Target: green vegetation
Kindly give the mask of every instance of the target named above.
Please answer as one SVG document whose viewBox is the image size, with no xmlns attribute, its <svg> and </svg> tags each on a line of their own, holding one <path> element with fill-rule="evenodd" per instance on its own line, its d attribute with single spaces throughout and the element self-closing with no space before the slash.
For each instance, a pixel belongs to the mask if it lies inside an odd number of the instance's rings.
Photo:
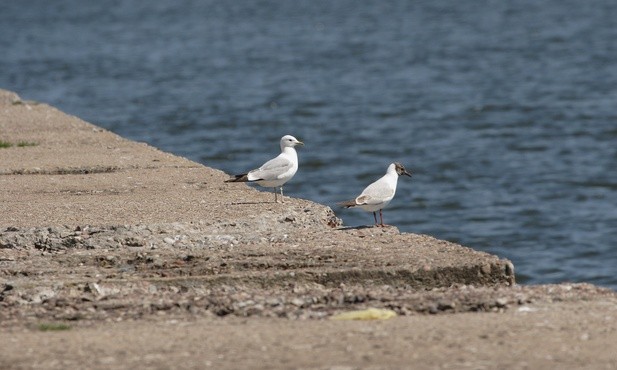
<svg viewBox="0 0 617 370">
<path fill-rule="evenodd" d="M 22 147 L 36 146 L 37 144 L 38 143 L 24 141 L 20 141 L 16 144 L 14 144 L 10 142 L 2 140 L 0 140 L 0 148 L 9 148 L 13 146 Z"/>
<path fill-rule="evenodd" d="M 35 146 L 37 145 L 37 143 L 24 141 L 19 141 L 17 144 L 18 147 L 22 147 Z"/>
<path fill-rule="evenodd" d="M 61 323 L 42 323 L 38 325 L 38 329 L 41 331 L 60 331 L 67 330 L 71 329 L 71 326 L 67 324 Z"/>
</svg>

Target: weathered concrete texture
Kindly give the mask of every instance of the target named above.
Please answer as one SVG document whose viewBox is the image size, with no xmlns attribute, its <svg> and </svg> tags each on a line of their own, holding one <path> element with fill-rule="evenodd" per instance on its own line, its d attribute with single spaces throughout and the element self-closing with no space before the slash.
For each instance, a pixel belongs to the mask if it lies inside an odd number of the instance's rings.
<svg viewBox="0 0 617 370">
<path fill-rule="evenodd" d="M 427 299 L 416 292 L 439 287 L 479 285 L 501 285 L 511 274 L 509 263 L 479 255 L 485 264 L 472 264 L 467 258 L 476 252 L 422 235 L 399 235 L 395 229 L 357 230 L 325 230 L 322 234 L 295 228 L 286 215 L 275 233 L 266 225 L 250 227 L 250 231 L 233 232 L 238 226 L 220 225 L 154 224 L 146 226 L 86 227 L 76 230 L 63 227 L 25 229 L 9 228 L 1 234 L 0 247 L 11 251 L 10 258 L 0 262 L 4 267 L 2 277 L 6 282 L 0 297 L 5 309 L 0 315 L 4 322 L 16 317 L 45 316 L 60 319 L 106 319 L 120 304 L 133 317 L 178 307 L 207 311 L 218 315 L 323 317 L 337 310 L 362 304 L 395 308 L 398 313 L 481 310 L 489 310 L 500 305 L 494 296 L 467 304 L 441 304 L 440 299 Z M 515 297 L 502 303 L 519 303 L 519 298 Z M 177 302 L 191 302 L 190 306 L 177 306 Z M 148 302 L 160 302 L 152 306 Z"/>
<path fill-rule="evenodd" d="M 423 235 L 402 234 L 395 228 L 344 228 L 330 208 L 305 200 L 289 198 L 285 204 L 272 204 L 272 193 L 258 191 L 242 184 L 225 184 L 226 174 L 145 145 L 129 141 L 43 104 L 13 102 L 1 106 L 0 132 L 4 140 L 33 142 L 36 146 L 4 148 L 0 181 L 3 209 L 0 247 L 23 249 L 31 261 L 33 252 L 43 251 L 73 255 L 87 250 L 92 258 L 85 257 L 78 263 L 96 268 L 95 259 L 112 252 L 121 257 L 128 250 L 135 252 L 159 248 L 157 254 L 174 259 L 180 249 L 195 256 L 194 262 L 184 267 L 181 273 L 199 277 L 204 285 L 244 281 L 261 285 L 285 284 L 291 281 L 335 285 L 342 283 L 402 285 L 422 289 L 460 284 L 489 285 L 512 285 L 515 279 L 511 263 L 493 256 Z M 52 269 L 74 267 L 60 256 L 50 261 Z M 176 270 L 159 267 L 152 274 L 176 275 Z M 290 278 L 285 271 L 294 271 Z"/>
</svg>

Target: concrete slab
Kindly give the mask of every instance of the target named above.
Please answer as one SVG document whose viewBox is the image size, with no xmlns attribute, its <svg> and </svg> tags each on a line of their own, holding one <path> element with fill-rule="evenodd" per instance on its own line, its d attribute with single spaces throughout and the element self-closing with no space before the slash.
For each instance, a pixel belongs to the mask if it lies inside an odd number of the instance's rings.
<svg viewBox="0 0 617 370">
<path fill-rule="evenodd" d="M 44 238 L 60 241 L 46 250 L 54 253 L 68 250 L 62 246 L 71 245 L 71 250 L 112 249 L 119 255 L 138 241 L 138 247 L 159 248 L 159 253 L 173 259 L 180 247 L 201 259 L 209 257 L 208 265 L 228 254 L 226 269 L 217 269 L 217 282 L 223 273 L 240 280 L 256 281 L 258 274 L 263 284 L 286 283 L 290 280 L 327 284 L 372 282 L 427 288 L 447 286 L 458 283 L 480 285 L 511 285 L 515 281 L 511 263 L 491 255 L 426 236 L 400 233 L 396 228 L 345 228 L 328 207 L 305 200 L 291 198 L 284 204 L 272 203 L 272 193 L 257 190 L 243 184 L 224 184 L 228 176 L 222 172 L 170 154 L 144 144 L 130 141 L 46 105 L 18 100 L 14 97 L 2 99 L 0 125 L 2 139 L 13 143 L 27 142 L 35 145 L 2 149 L 1 187 L 0 200 L 3 204 L 0 243 L 34 250 L 43 230 L 52 227 L 61 227 L 57 233 L 46 233 Z M 277 273 L 291 269 L 296 272 L 291 279 Z M 203 284 L 211 284 L 203 268 L 197 274 L 203 277 Z M 109 238 L 125 240 L 111 246 L 105 241 Z M 164 241 L 171 236 L 175 241 L 172 246 Z M 165 231 L 152 232 L 153 224 Z M 118 225 L 133 225 L 126 229 Z"/>
</svg>

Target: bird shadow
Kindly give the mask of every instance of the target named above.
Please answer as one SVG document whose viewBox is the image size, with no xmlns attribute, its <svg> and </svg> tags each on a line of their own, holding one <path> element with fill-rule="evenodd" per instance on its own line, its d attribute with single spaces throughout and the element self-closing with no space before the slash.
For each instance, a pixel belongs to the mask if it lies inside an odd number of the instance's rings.
<svg viewBox="0 0 617 370">
<path fill-rule="evenodd" d="M 358 226 L 350 226 L 340 227 L 335 230 L 337 230 L 341 231 L 350 230 L 358 230 L 374 228 L 378 228 L 380 226 L 372 225 L 362 225 Z"/>
</svg>

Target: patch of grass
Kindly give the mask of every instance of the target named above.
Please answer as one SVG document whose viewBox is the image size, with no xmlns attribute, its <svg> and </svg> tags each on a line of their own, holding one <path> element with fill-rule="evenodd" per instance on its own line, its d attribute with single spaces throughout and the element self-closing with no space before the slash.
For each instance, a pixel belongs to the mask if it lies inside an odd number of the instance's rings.
<svg viewBox="0 0 617 370">
<path fill-rule="evenodd" d="M 67 324 L 61 323 L 42 323 L 38 325 L 38 330 L 43 331 L 62 331 L 71 329 L 71 326 Z"/>
<path fill-rule="evenodd" d="M 35 146 L 37 145 L 37 143 L 24 141 L 19 141 L 17 144 L 18 147 L 22 147 Z"/>
<path fill-rule="evenodd" d="M 12 102 L 12 105 L 37 105 L 41 104 L 40 102 L 32 100 L 17 100 Z"/>
<path fill-rule="evenodd" d="M 27 147 L 39 145 L 37 143 L 25 141 L 20 141 L 16 144 L 11 143 L 11 142 L 0 140 L 0 148 L 9 148 L 14 146 L 21 147 Z"/>
</svg>

